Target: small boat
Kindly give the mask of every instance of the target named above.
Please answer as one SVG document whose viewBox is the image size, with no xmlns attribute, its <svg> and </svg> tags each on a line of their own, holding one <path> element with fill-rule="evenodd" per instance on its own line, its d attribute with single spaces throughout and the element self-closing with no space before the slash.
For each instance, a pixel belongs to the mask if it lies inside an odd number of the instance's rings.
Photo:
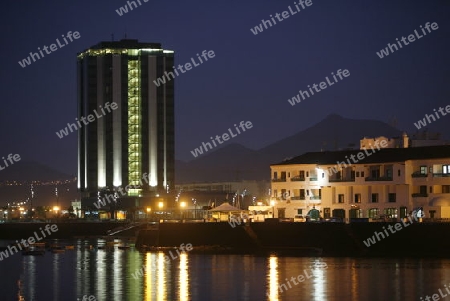
<svg viewBox="0 0 450 301">
<path fill-rule="evenodd" d="M 46 251 L 45 250 L 45 243 L 34 243 L 36 244 L 32 244 L 27 247 L 22 251 L 22 255 L 34 255 L 32 256 L 39 255 L 44 255 Z"/>
</svg>

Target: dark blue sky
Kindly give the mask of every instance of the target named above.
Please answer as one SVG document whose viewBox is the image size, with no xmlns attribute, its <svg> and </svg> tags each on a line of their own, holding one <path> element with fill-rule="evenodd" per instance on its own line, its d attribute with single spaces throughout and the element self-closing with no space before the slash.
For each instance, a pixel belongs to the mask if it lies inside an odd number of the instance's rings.
<svg viewBox="0 0 450 301">
<path fill-rule="evenodd" d="M 150 1 L 120 17 L 115 11 L 127 1 L 95 1 L 79 0 L 66 3 L 35 1 L 7 1 L 0 13 L 2 44 L 0 51 L 3 61 L 1 69 L 0 156 L 18 152 L 24 160 L 36 160 L 73 175 L 76 171 L 76 134 L 60 139 L 54 134 L 76 118 L 76 53 L 102 41 L 109 41 L 113 32 L 116 40 L 126 37 L 148 42 L 159 42 L 167 49 L 176 50 L 176 63 L 184 64 L 202 50 L 214 50 L 216 57 L 176 78 L 176 158 L 191 161 L 190 151 L 213 136 L 222 134 L 237 121 L 248 120 L 255 126 L 250 130 L 226 143 L 236 142 L 257 149 L 313 125 L 333 112 L 349 118 L 386 120 L 395 115 L 400 129 L 414 131 L 414 122 L 436 109 L 450 104 L 450 33 L 450 5 L 448 1 L 395 1 L 391 0 L 369 1 L 346 0 L 340 1 L 313 1 L 313 5 L 255 36 L 249 30 L 271 15 L 286 10 L 294 2 L 289 0 L 229 1 Z M 319 83 L 338 69 L 349 69 L 351 76 L 293 107 L 286 100 L 313 83 Z M 80 31 L 81 38 L 24 68 L 17 62 L 44 45 L 49 45 L 68 31 Z M 397 38 L 411 34 L 427 22 L 438 22 L 439 29 L 382 59 L 375 54 Z M 442 118 L 429 126 L 430 130 L 449 130 L 450 116 Z"/>
</svg>

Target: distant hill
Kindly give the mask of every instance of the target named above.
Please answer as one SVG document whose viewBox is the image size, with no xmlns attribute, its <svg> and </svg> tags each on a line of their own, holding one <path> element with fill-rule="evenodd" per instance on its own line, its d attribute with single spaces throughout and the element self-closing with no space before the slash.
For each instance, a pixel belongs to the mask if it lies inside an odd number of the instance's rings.
<svg viewBox="0 0 450 301">
<path fill-rule="evenodd" d="M 313 126 L 258 150 L 252 150 L 238 144 L 230 144 L 206 155 L 189 162 L 176 161 L 175 165 L 176 175 L 176 183 L 246 180 L 270 180 L 270 164 L 277 163 L 289 157 L 294 157 L 310 151 L 329 151 L 340 150 L 352 147 L 358 149 L 360 140 L 364 137 L 373 137 L 382 136 L 391 137 L 400 136 L 402 132 L 385 123 L 374 120 L 358 120 L 345 118 L 341 116 L 332 114 Z"/>
<path fill-rule="evenodd" d="M 40 181 L 42 185 L 38 184 L 34 185 L 34 205 L 39 206 L 43 205 L 50 206 L 56 205 L 56 200 L 55 191 L 56 185 L 49 182 L 57 181 L 73 180 L 74 177 L 55 170 L 45 165 L 31 161 L 23 161 L 21 160 L 0 171 L 0 206 L 4 206 L 6 203 L 21 202 L 25 201 L 31 197 L 30 186 L 30 181 Z M 69 207 L 70 201 L 78 197 L 76 182 L 72 181 L 64 184 L 58 184 L 58 205 L 65 209 Z M 19 185 L 3 185 L 3 181 L 17 181 Z"/>
<path fill-rule="evenodd" d="M 331 151 L 349 148 L 352 143 L 354 148 L 359 148 L 359 140 L 365 136 L 370 137 L 382 136 L 391 137 L 400 136 L 401 132 L 385 123 L 374 120 L 362 120 L 350 119 L 334 114 L 328 116 L 317 124 L 288 137 L 282 139 L 259 150 L 253 150 L 238 144 L 230 143 L 216 150 L 207 153 L 190 162 L 175 160 L 176 183 L 245 180 L 270 180 L 270 164 L 279 162 L 289 157 L 294 157 L 310 151 Z M 63 173 L 36 162 L 20 161 L 0 172 L 0 181 L 10 180 L 23 181 L 30 181 L 34 180 L 47 181 L 71 179 L 75 177 Z"/>
<path fill-rule="evenodd" d="M 68 180 L 74 177 L 53 169 L 47 166 L 33 161 L 29 161 L 21 160 L 11 165 L 0 171 L 0 181 L 12 180 L 19 181 L 31 181 L 36 180 L 43 181 L 64 180 Z"/>
</svg>

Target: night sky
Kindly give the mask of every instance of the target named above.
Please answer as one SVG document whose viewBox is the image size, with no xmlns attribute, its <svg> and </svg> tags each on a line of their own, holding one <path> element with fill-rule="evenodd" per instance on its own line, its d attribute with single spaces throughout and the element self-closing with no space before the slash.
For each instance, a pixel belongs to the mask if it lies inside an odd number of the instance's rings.
<svg viewBox="0 0 450 301">
<path fill-rule="evenodd" d="M 17 153 L 25 160 L 38 161 L 69 174 L 76 174 L 76 133 L 60 139 L 54 134 L 76 118 L 76 54 L 101 41 L 119 40 L 125 37 L 145 42 L 160 42 L 164 48 L 174 50 L 176 64 L 184 64 L 203 50 L 214 50 L 214 58 L 178 77 L 175 84 L 176 122 L 176 159 L 193 160 L 190 151 L 213 136 L 220 135 L 242 120 L 253 122 L 253 128 L 226 143 L 240 143 L 250 148 L 257 149 L 311 126 L 334 112 L 348 118 L 388 121 L 395 116 L 400 129 L 412 132 L 415 128 L 413 123 L 442 106 L 450 105 L 450 33 L 450 2 L 445 0 L 427 1 L 396 1 L 390 0 L 368 1 L 347 0 L 339 1 L 312 1 L 312 5 L 256 35 L 249 31 L 271 15 L 294 8 L 293 0 L 225 1 L 149 1 L 120 17 L 115 10 L 127 4 L 124 0 L 100 1 L 7 1 L 0 12 L 2 42 L 0 53 L 3 60 L 1 70 L 0 156 Z M 349 69 L 350 76 L 293 107 L 287 100 L 314 83 L 318 84 L 338 69 Z M 24 68 L 17 63 L 44 45 L 49 45 L 69 31 L 78 31 L 81 37 Z M 397 39 L 412 34 L 427 22 L 437 22 L 439 28 L 382 59 L 375 54 Z M 450 115 L 431 124 L 427 129 L 444 131 L 450 129 Z"/>
</svg>

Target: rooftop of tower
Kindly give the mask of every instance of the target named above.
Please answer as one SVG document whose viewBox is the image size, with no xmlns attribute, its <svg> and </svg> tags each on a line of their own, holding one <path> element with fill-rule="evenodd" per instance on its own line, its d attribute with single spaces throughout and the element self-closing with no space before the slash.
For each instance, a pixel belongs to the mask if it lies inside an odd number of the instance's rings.
<svg viewBox="0 0 450 301">
<path fill-rule="evenodd" d="M 140 42 L 136 39 L 123 39 L 119 41 L 104 41 L 97 44 L 89 48 L 90 49 L 124 49 L 122 48 L 129 49 L 140 49 L 145 48 L 158 49 L 162 49 L 161 44 L 162 43 L 156 43 Z"/>
<path fill-rule="evenodd" d="M 166 50 L 162 49 L 161 43 L 140 42 L 136 39 L 123 39 L 119 41 L 103 41 L 86 49 L 78 54 L 77 56 L 82 56 L 86 54 L 92 54 L 96 55 L 98 50 L 119 50 L 117 52 L 121 52 L 132 49 L 145 49 L 147 50 L 168 53 L 174 53 L 170 50 Z M 117 53 L 116 51 L 113 53 Z"/>
</svg>

